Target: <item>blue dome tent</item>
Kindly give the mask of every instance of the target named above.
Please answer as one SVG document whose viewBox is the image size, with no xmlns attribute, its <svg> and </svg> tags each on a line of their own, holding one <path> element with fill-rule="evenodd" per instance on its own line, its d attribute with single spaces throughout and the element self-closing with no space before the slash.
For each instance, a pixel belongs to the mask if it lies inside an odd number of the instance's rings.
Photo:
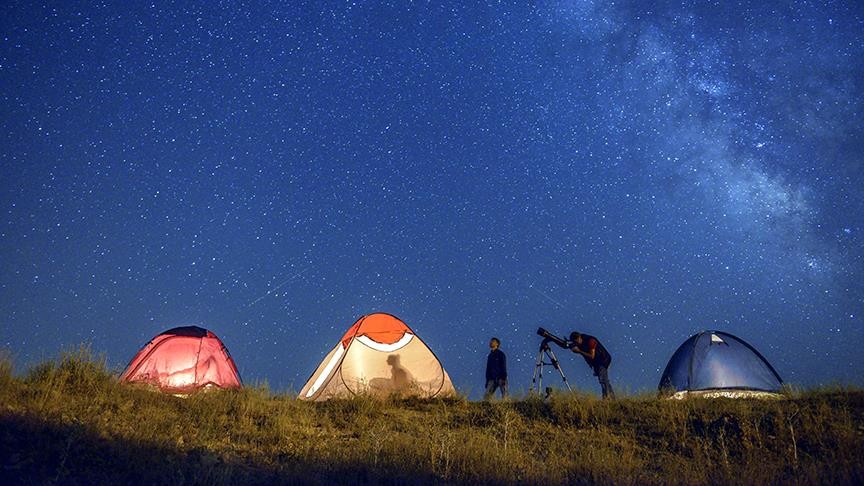
<svg viewBox="0 0 864 486">
<path fill-rule="evenodd" d="M 691 394 L 732 397 L 770 395 L 780 391 L 783 382 L 779 375 L 763 356 L 753 347 L 738 337 L 721 331 L 702 331 L 686 340 L 671 357 L 660 380 L 659 389 L 661 393 L 670 394 L 679 399 Z"/>
</svg>

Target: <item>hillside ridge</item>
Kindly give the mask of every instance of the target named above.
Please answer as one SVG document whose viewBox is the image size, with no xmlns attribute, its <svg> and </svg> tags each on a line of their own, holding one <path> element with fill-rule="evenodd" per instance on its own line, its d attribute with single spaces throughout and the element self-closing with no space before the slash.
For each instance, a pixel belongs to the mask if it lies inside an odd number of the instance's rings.
<svg viewBox="0 0 864 486">
<path fill-rule="evenodd" d="M 120 383 L 101 360 L 82 350 L 36 366 L 20 376 L 13 373 L 11 360 L 0 360 L 0 463 L 7 484 L 45 483 L 78 484 L 160 483 L 184 484 L 403 483 L 659 484 L 735 483 L 864 484 L 864 390 L 837 388 L 791 393 L 783 400 L 694 399 L 676 402 L 643 395 L 608 402 L 580 394 L 561 394 L 546 401 L 533 396 L 501 402 L 473 402 L 463 399 L 377 401 L 366 397 L 320 403 L 302 402 L 289 395 L 272 393 L 265 385 L 238 390 L 201 393 L 183 399 Z"/>
</svg>

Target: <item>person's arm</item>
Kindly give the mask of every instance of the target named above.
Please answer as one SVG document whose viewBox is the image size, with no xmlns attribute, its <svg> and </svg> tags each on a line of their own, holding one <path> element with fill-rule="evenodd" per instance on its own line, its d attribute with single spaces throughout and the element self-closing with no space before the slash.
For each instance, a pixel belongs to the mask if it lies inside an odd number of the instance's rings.
<svg viewBox="0 0 864 486">
<path fill-rule="evenodd" d="M 596 348 L 596 343 L 592 340 L 589 344 L 590 350 L 589 352 L 583 351 L 574 345 L 571 349 L 572 351 L 583 355 L 587 357 L 592 360 L 595 358 Z"/>
</svg>

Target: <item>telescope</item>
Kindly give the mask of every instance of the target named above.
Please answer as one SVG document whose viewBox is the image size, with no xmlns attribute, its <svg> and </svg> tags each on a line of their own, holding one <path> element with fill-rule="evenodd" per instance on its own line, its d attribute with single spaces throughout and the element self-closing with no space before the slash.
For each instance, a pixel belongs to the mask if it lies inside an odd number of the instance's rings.
<svg viewBox="0 0 864 486">
<path fill-rule="evenodd" d="M 540 326 L 537 330 L 537 334 L 544 338 L 543 342 L 541 344 L 541 349 L 547 347 L 549 342 L 552 342 L 563 348 L 567 349 L 570 347 L 568 341 L 552 334 Z"/>
<path fill-rule="evenodd" d="M 568 341 L 552 334 L 540 326 L 537 330 L 538 335 L 544 338 L 540 346 L 537 363 L 536 363 L 530 391 L 533 392 L 535 389 L 539 391 L 542 387 L 543 367 L 549 365 L 558 371 L 564 383 L 568 390 L 572 391 L 570 386 L 557 358 L 550 348 L 548 343 L 552 342 L 561 347 L 567 349 L 569 348 Z M 544 357 L 549 359 L 549 362 L 544 361 Z M 547 389 L 547 398 L 549 395 L 549 389 Z"/>
</svg>

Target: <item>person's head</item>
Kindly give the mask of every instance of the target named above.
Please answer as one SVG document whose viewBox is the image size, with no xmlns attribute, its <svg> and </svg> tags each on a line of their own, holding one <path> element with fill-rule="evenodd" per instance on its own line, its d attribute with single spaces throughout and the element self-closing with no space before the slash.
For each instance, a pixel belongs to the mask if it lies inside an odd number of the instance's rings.
<svg viewBox="0 0 864 486">
<path fill-rule="evenodd" d="M 582 335 L 581 333 L 575 331 L 570 333 L 569 339 L 570 341 L 581 345 L 583 340 Z"/>
<path fill-rule="evenodd" d="M 500 340 L 496 337 L 492 337 L 490 340 L 489 345 L 490 349 L 495 350 L 499 348 L 500 346 Z"/>
</svg>

